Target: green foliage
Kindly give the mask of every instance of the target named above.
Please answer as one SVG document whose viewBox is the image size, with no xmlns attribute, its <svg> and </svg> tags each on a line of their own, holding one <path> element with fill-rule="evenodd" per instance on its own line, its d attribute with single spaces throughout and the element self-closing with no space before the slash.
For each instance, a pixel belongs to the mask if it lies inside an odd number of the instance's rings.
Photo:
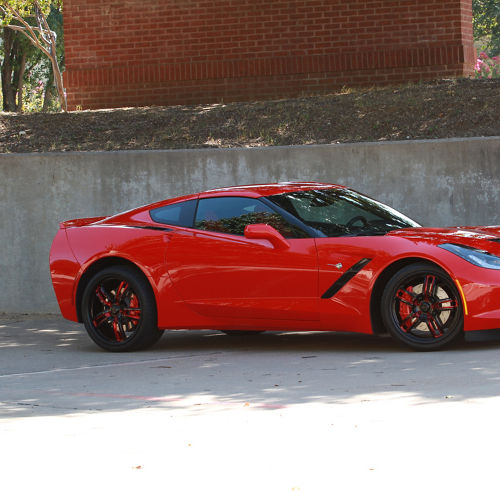
<svg viewBox="0 0 500 500">
<path fill-rule="evenodd" d="M 20 44 L 22 51 L 26 56 L 26 70 L 24 76 L 24 88 L 23 111 L 56 111 L 61 108 L 57 97 L 57 90 L 54 84 L 53 68 L 51 62 L 22 32 L 12 32 Z M 57 41 L 56 50 L 58 64 L 63 70 L 64 64 L 64 45 L 63 30 L 62 1 L 39 0 L 38 5 L 46 17 L 49 27 L 55 35 Z M 33 1 L 7 1 L 0 0 L 0 26 L 9 24 L 20 26 L 22 23 L 7 12 L 8 7 L 12 7 L 24 15 L 23 19 L 32 27 L 37 27 Z M 0 64 L 5 56 L 0 38 Z"/>
<path fill-rule="evenodd" d="M 490 56 L 494 56 L 500 54 L 500 4 L 499 0 L 473 0 L 473 16 L 474 38 L 480 45 L 480 50 L 487 52 Z"/>
<path fill-rule="evenodd" d="M 31 0 L 0 0 L 0 5 L 3 9 L 4 13 L 1 20 L 4 25 L 11 24 L 13 17 L 12 9 L 16 10 L 22 17 L 32 17 L 34 14 L 34 2 Z M 53 2 L 50 0 L 38 0 L 38 4 L 44 15 L 48 15 L 50 11 L 50 7 Z M 60 1 L 56 3 L 60 3 Z"/>
<path fill-rule="evenodd" d="M 23 112 L 40 112 L 43 107 L 43 99 L 44 95 L 43 91 L 43 87 L 39 85 L 34 85 L 35 82 L 28 80 L 25 84 L 25 97 L 23 107 Z"/>
</svg>

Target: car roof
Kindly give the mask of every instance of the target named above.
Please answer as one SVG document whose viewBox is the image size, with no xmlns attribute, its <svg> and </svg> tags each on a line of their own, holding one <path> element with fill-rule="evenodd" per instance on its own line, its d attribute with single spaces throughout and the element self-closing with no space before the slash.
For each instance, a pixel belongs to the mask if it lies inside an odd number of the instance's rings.
<svg viewBox="0 0 500 500">
<path fill-rule="evenodd" d="M 270 196 L 287 192 L 299 191 L 330 188 L 343 188 L 344 186 L 333 184 L 314 182 L 282 182 L 280 183 L 276 183 L 260 184 L 235 186 L 218 188 L 209 190 L 199 193 L 199 197 L 211 197 L 219 195 L 231 195 L 259 197 L 262 196 Z"/>
<path fill-rule="evenodd" d="M 316 189 L 345 188 L 342 185 L 313 182 L 283 182 L 279 183 L 260 184 L 223 187 L 192 194 L 164 200 L 159 202 L 140 207 L 105 218 L 101 223 L 107 224 L 129 220 L 133 220 L 140 214 L 159 207 L 179 202 L 201 198 L 238 196 L 242 196 L 256 198 L 275 195 L 287 192 L 304 191 Z"/>
</svg>

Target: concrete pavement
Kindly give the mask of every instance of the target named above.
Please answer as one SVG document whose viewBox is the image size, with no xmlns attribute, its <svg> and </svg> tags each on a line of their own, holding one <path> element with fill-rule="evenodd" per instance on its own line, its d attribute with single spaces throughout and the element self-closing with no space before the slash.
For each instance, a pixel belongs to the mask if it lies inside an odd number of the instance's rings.
<svg viewBox="0 0 500 500">
<path fill-rule="evenodd" d="M 34 498 L 107 498 L 257 498 L 422 498 L 454 497 L 497 498 L 500 400 L 500 338 L 494 342 L 465 344 L 440 353 L 413 353 L 388 340 L 353 334 L 315 333 L 272 333 L 247 337 L 232 337 L 216 332 L 167 332 L 153 349 L 138 353 L 114 354 L 98 350 L 86 335 L 82 327 L 55 316 L 0 316 L 0 494 L 3 499 Z"/>
</svg>

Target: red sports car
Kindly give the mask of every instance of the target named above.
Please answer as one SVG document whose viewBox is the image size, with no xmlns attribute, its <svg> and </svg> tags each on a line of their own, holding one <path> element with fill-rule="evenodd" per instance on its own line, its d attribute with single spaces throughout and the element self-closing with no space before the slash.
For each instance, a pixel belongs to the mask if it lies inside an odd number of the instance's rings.
<svg viewBox="0 0 500 500">
<path fill-rule="evenodd" d="M 61 224 L 50 251 L 51 278 L 63 317 L 84 323 L 91 338 L 102 348 L 112 351 L 126 351 L 144 348 L 158 340 L 164 329 L 215 329 L 230 333 L 288 330 L 354 331 L 370 334 L 388 332 L 398 341 L 416 350 L 434 350 L 448 345 L 465 332 L 500 330 L 500 227 L 423 228 L 402 214 L 355 191 L 337 185 L 314 183 L 282 183 L 217 189 L 156 203 L 114 216 L 72 220 Z"/>
</svg>

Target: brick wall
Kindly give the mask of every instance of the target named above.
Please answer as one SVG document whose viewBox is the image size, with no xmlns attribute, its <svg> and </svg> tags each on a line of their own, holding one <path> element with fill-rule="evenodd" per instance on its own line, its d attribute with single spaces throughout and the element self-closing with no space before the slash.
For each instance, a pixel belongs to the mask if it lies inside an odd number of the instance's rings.
<svg viewBox="0 0 500 500">
<path fill-rule="evenodd" d="M 329 91 L 342 86 L 399 82 L 470 74 L 474 63 L 471 0 L 138 0 L 64 0 L 64 21 L 66 60 L 65 83 L 70 109 L 229 101 L 292 96 Z"/>
</svg>

